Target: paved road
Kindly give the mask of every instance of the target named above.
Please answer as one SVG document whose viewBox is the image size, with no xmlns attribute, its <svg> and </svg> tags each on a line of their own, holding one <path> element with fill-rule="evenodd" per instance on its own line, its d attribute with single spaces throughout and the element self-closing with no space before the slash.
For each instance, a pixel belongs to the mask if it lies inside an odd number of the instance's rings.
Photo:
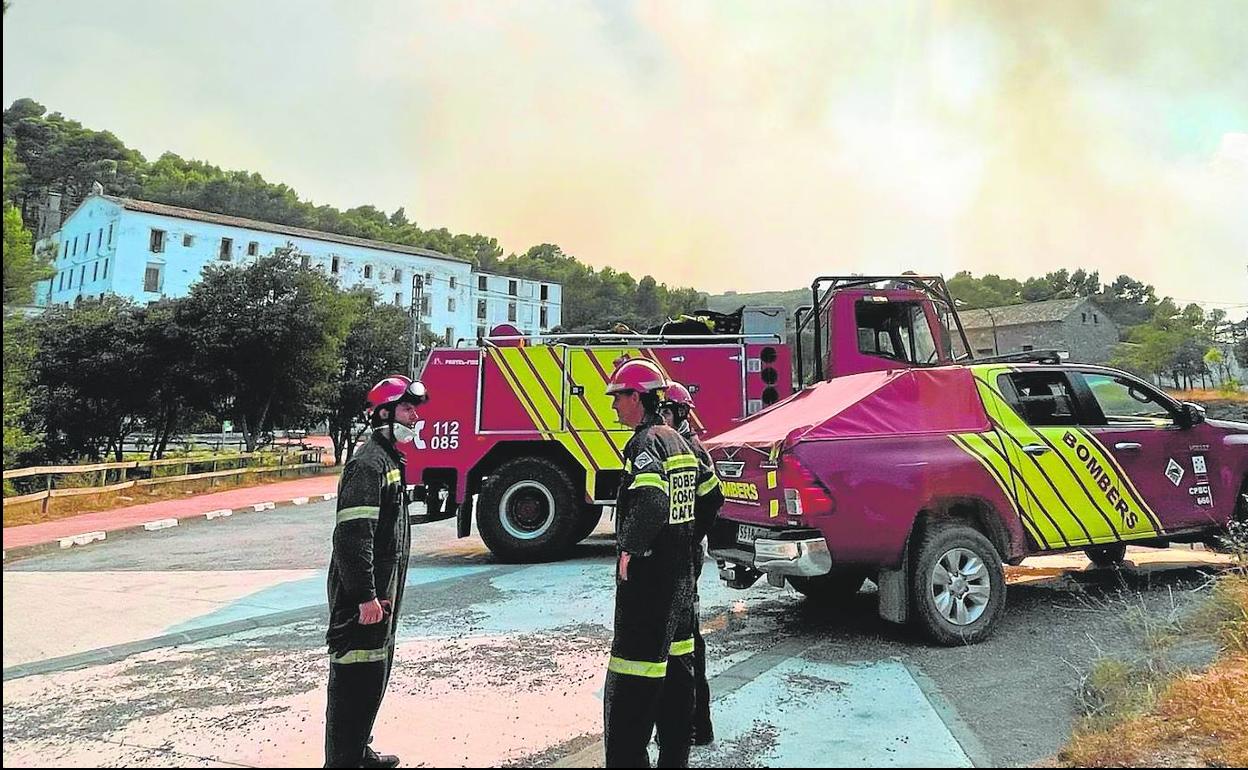
<svg viewBox="0 0 1248 770">
<path fill-rule="evenodd" d="M 318 765 L 327 663 L 323 652 L 324 582 L 333 503 L 233 516 L 4 565 L 4 764 L 9 765 Z M 1200 569 L 1184 565 L 1201 553 L 1159 552 L 1179 566 L 1067 576 L 1014 584 L 1001 630 L 986 643 L 970 648 L 934 649 L 875 617 L 874 597 L 864 592 L 844 607 L 820 607 L 764 583 L 742 593 L 719 586 L 712 569 L 703 574 L 703 621 L 710 651 L 718 741 L 693 755 L 695 766 L 752 766 L 1029 764 L 1054 752 L 1069 733 L 1077 671 L 1101 652 L 1134 645 L 1127 602 L 1168 607 L 1189 600 L 1202 579 Z M 416 528 L 408 601 L 401 622 L 398 662 L 376 731 L 378 746 L 401 753 L 408 765 L 519 765 L 595 761 L 601 726 L 601 696 L 612 603 L 610 523 L 561 563 L 521 566 L 497 564 L 476 538 L 455 540 L 452 521 Z M 1051 562 L 1081 570 L 1078 558 Z"/>
</svg>

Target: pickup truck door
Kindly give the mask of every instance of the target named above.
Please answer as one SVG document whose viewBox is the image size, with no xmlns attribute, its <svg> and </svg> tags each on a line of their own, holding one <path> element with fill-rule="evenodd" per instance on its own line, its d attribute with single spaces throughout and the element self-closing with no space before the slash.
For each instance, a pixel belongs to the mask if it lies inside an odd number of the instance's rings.
<svg viewBox="0 0 1248 770">
<path fill-rule="evenodd" d="M 1065 370 L 1038 368 L 1001 371 L 991 378 L 988 396 L 1000 398 L 993 420 L 1011 469 L 1019 504 L 1045 542 L 1040 545 L 1054 550 L 1157 536 L 1158 526 L 1152 513 L 1115 459 L 1082 426 L 1082 405 Z"/>
<path fill-rule="evenodd" d="M 1224 523 L 1234 507 L 1234 490 L 1221 483 L 1220 464 L 1224 447 L 1220 436 L 1208 425 L 1183 426 L 1179 405 L 1147 384 L 1122 374 L 1097 371 L 1071 372 L 1076 389 L 1087 402 L 1086 432 L 1110 453 L 1160 520 L 1159 524 L 1167 531 L 1200 528 Z"/>
</svg>

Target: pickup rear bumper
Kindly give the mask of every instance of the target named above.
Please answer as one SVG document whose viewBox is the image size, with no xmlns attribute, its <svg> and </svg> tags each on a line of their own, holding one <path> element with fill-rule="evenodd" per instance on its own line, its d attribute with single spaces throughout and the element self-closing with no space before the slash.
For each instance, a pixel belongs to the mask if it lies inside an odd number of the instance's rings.
<svg viewBox="0 0 1248 770">
<path fill-rule="evenodd" d="M 737 543 L 737 523 L 720 519 L 712 529 L 709 552 L 717 560 L 749 566 L 759 571 L 775 575 L 807 577 L 826 574 L 832 570 L 833 559 L 825 539 L 817 529 L 764 530 L 751 543 Z"/>
</svg>

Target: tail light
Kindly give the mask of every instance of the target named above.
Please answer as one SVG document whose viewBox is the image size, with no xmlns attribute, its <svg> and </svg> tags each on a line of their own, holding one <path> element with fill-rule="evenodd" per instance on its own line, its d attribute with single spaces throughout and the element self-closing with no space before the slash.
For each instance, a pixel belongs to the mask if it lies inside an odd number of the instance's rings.
<svg viewBox="0 0 1248 770">
<path fill-rule="evenodd" d="M 786 454 L 781 457 L 779 472 L 779 484 L 783 490 L 786 510 L 789 516 L 817 515 L 832 513 L 835 509 L 835 501 L 827 487 L 793 456 Z"/>
</svg>

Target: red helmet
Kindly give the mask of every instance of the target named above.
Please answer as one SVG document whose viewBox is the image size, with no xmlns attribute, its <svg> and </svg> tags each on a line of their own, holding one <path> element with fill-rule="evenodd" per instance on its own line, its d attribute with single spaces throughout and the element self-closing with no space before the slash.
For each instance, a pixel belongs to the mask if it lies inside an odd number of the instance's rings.
<svg viewBox="0 0 1248 770">
<path fill-rule="evenodd" d="M 684 408 L 691 411 L 694 409 L 694 403 L 692 395 L 686 387 L 680 383 L 676 382 L 672 382 L 665 390 L 665 404 Z"/>
<path fill-rule="evenodd" d="M 612 395 L 625 391 L 634 391 L 640 393 L 647 393 L 667 388 L 672 384 L 655 364 L 648 360 L 636 358 L 620 363 L 611 376 L 606 389 L 606 395 Z"/>
<path fill-rule="evenodd" d="M 405 401 L 419 406 L 428 400 L 427 390 L 421 381 L 414 381 L 403 375 L 392 375 L 379 382 L 369 391 L 367 398 L 370 413 L 374 412 L 381 407 Z"/>
</svg>

